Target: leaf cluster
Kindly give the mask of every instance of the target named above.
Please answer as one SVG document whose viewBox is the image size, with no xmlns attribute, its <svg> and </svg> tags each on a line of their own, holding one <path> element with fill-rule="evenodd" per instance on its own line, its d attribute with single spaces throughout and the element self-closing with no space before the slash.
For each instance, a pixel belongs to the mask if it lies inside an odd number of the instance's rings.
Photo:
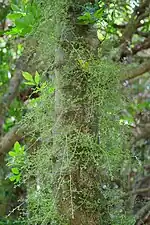
<svg viewBox="0 0 150 225">
<path fill-rule="evenodd" d="M 13 24 L 14 24 L 11 30 L 6 32 L 8 34 L 10 34 L 14 36 L 22 36 L 22 37 L 30 33 L 35 25 L 37 24 L 40 17 L 40 12 L 38 7 L 36 3 L 33 3 L 29 1 L 25 1 L 21 0 L 15 4 L 13 2 L 11 5 L 12 12 L 8 14 L 7 18 L 11 20 L 12 20 Z"/>
<path fill-rule="evenodd" d="M 25 146 L 21 146 L 17 141 L 14 145 L 14 147 L 12 151 L 9 151 L 9 156 L 7 166 L 11 169 L 11 173 L 9 175 L 9 179 L 15 183 L 16 184 L 20 183 L 21 182 L 22 170 L 23 167 L 25 162 Z"/>
</svg>

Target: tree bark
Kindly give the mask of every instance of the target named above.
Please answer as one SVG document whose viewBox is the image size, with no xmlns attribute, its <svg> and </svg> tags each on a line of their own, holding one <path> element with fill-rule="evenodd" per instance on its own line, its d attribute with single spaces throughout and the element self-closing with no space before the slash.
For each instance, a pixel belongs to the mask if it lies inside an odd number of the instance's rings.
<svg viewBox="0 0 150 225">
<path fill-rule="evenodd" d="M 57 126 L 55 126 L 54 137 L 54 148 L 57 149 L 57 159 L 54 168 L 54 173 L 60 175 L 56 177 L 55 196 L 59 189 L 58 200 L 58 210 L 61 216 L 62 216 L 67 220 L 70 225 L 92 225 L 105 224 L 105 219 L 107 220 L 106 224 L 108 225 L 109 217 L 105 200 L 99 188 L 99 173 L 93 161 L 87 162 L 87 158 L 83 155 L 92 150 L 91 146 L 88 146 L 86 150 L 82 145 L 82 140 L 80 143 L 80 137 L 88 136 L 92 137 L 94 143 L 96 134 L 92 127 L 95 115 L 89 116 L 89 111 L 90 107 L 88 98 L 86 94 L 89 74 L 79 65 L 79 60 L 88 61 L 90 57 L 96 57 L 96 54 L 98 46 L 97 32 L 92 28 L 93 32 L 90 31 L 91 27 L 87 25 L 77 25 L 77 17 L 80 15 L 82 6 L 88 1 L 78 1 L 73 2 L 68 8 L 69 28 L 70 29 L 68 33 L 62 29 L 60 37 L 66 36 L 64 40 L 60 39 L 59 46 L 56 50 L 55 65 L 55 84 L 56 88 L 55 93 L 55 119 L 57 122 Z M 59 135 L 63 139 L 62 143 L 58 143 Z M 70 165 L 65 168 L 64 159 Z M 60 27 L 60 21 L 58 21 L 57 26 L 58 30 Z M 80 50 L 81 55 L 77 55 Z M 68 72 L 65 69 L 67 68 Z M 62 169 L 63 164 L 64 168 Z"/>
</svg>

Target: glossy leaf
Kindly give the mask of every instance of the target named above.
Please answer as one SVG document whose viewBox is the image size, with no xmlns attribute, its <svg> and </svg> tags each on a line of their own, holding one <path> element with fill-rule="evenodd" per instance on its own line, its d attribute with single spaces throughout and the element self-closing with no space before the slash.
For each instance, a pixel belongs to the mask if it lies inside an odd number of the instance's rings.
<svg viewBox="0 0 150 225">
<path fill-rule="evenodd" d="M 31 74 L 27 72 L 22 72 L 23 77 L 28 81 L 30 81 L 32 83 L 33 82 L 34 84 L 34 82 L 33 78 Z"/>
</svg>

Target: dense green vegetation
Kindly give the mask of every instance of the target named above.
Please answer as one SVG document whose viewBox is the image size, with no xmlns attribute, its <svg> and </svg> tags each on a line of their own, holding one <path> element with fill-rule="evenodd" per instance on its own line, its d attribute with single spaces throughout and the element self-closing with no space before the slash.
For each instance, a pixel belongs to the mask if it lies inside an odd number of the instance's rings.
<svg viewBox="0 0 150 225">
<path fill-rule="evenodd" d="M 149 99 L 150 81 L 149 77 L 150 69 L 150 4 L 149 0 L 112 0 L 104 1 L 82 0 L 41 0 L 37 1 L 23 0 L 0 1 L 0 120 L 0 224 L 47 225 L 51 224 L 68 225 L 139 225 L 150 223 L 150 204 L 149 200 L 150 192 L 149 138 L 150 134 L 150 103 Z"/>
</svg>

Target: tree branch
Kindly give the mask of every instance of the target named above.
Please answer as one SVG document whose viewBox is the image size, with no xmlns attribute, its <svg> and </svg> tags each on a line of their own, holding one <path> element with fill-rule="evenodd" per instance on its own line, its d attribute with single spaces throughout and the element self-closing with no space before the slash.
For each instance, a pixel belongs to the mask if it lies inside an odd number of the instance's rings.
<svg viewBox="0 0 150 225">
<path fill-rule="evenodd" d="M 144 188 L 138 189 L 136 190 L 131 192 L 132 195 L 136 195 L 141 194 L 148 192 L 150 192 L 150 187 L 146 187 L 148 188 Z"/>
<path fill-rule="evenodd" d="M 150 36 L 150 32 L 145 32 L 138 30 L 137 29 L 136 34 L 138 34 L 140 36 L 147 38 Z"/>
<path fill-rule="evenodd" d="M 130 42 L 132 38 L 133 34 L 137 33 L 137 28 L 141 27 L 141 23 L 140 22 L 142 19 L 142 17 L 134 21 L 134 18 L 132 18 L 133 21 L 128 24 L 125 29 L 122 37 L 121 42 L 122 43 Z M 143 17 L 149 16 L 148 15 L 148 13 L 145 13 Z"/>
<path fill-rule="evenodd" d="M 20 130 L 19 130 L 18 126 L 16 126 L 12 128 L 11 129 L 7 134 L 6 132 L 5 136 L 0 139 L 0 154 L 2 154 L 2 155 L 7 153 L 12 147 L 16 141 L 18 141 L 22 138 L 23 132 Z"/>
<path fill-rule="evenodd" d="M 136 215 L 136 219 L 137 219 L 136 225 L 142 225 L 144 221 L 142 221 L 146 215 L 147 214 L 150 212 L 150 201 L 145 205 L 143 205 L 145 206 L 141 208 Z"/>
<path fill-rule="evenodd" d="M 18 60 L 16 64 L 16 70 L 14 75 L 11 79 L 9 83 L 8 91 L 7 92 L 0 100 L 0 135 L 2 130 L 2 124 L 3 126 L 5 116 L 12 102 L 16 96 L 18 92 L 20 85 L 23 79 L 22 72 L 25 68 L 27 64 L 28 64 L 30 60 L 33 56 L 33 52 L 27 59 L 25 55 L 22 55 Z"/>
<path fill-rule="evenodd" d="M 149 17 L 149 10 L 150 2 L 149 0 L 145 0 L 139 7 L 136 7 L 132 15 L 131 14 L 131 18 L 125 28 L 123 32 L 123 34 L 121 39 L 121 43 L 120 50 L 121 48 L 120 55 L 120 59 L 124 57 L 125 57 L 130 54 L 130 51 L 128 51 L 128 46 L 131 41 L 133 34 L 135 34 L 137 30 L 141 25 L 141 20 L 145 19 L 148 15 Z"/>
<path fill-rule="evenodd" d="M 16 70 L 14 75 L 11 79 L 9 85 L 7 93 L 1 98 L 0 103 L 0 131 L 1 131 L 5 116 L 5 115 L 8 110 L 10 106 L 10 105 L 16 96 L 18 92 L 19 88 L 20 85 L 23 78 L 21 73 L 21 69 L 23 69 L 23 67 L 22 63 L 24 62 L 24 58 L 22 57 L 21 56 L 16 65 Z"/>
<path fill-rule="evenodd" d="M 133 34 L 136 33 L 137 28 L 138 28 L 141 23 L 141 20 L 145 18 L 149 15 L 149 10 L 150 2 L 149 0 L 145 0 L 139 7 L 136 7 L 131 17 L 131 18 L 124 31 L 121 42 L 123 43 L 127 41 L 130 41 L 132 37 Z"/>
<path fill-rule="evenodd" d="M 134 46 L 134 48 L 132 48 L 132 51 L 133 55 L 142 50 L 150 48 L 150 37 L 147 38 L 142 42 L 139 43 Z"/>
<path fill-rule="evenodd" d="M 145 193 L 150 192 L 150 187 L 146 187 L 148 188 L 143 188 L 132 191 L 129 192 L 123 195 L 123 199 L 124 198 L 128 197 L 132 195 L 136 195 Z"/>
<path fill-rule="evenodd" d="M 132 70 L 131 68 L 130 71 L 126 71 L 125 74 L 125 78 L 126 76 L 125 80 L 130 80 L 138 77 L 144 74 L 145 73 L 150 71 L 150 60 L 145 61 L 147 62 L 142 63 L 139 67 Z"/>
<path fill-rule="evenodd" d="M 135 127 L 135 130 L 134 128 L 133 133 L 135 141 L 137 141 L 144 138 L 145 139 L 150 138 L 150 123 L 148 123 L 142 126 L 138 125 L 140 126 Z"/>
</svg>

